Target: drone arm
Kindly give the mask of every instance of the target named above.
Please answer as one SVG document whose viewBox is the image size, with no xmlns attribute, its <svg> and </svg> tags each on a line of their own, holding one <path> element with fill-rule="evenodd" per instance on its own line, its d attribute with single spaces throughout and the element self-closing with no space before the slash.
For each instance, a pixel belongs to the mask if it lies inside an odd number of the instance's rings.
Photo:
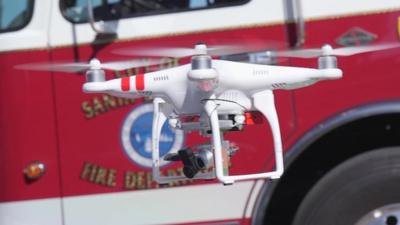
<svg viewBox="0 0 400 225">
<path fill-rule="evenodd" d="M 272 89 L 293 89 L 293 87 L 299 88 L 308 85 L 312 82 L 318 80 L 327 80 L 338 79 L 342 77 L 342 73 L 341 69 L 337 68 L 320 69 L 297 67 L 262 65 L 257 65 L 246 63 L 233 62 L 221 60 L 213 60 L 213 66 L 218 70 L 220 75 L 219 80 L 220 87 L 223 87 L 227 89 L 238 89 L 251 93 L 255 90 L 263 90 L 267 88 Z"/>
<path fill-rule="evenodd" d="M 110 80 L 101 82 L 86 82 L 83 86 L 83 91 L 89 93 L 95 93 L 100 92 L 98 93 L 109 92 L 131 93 L 135 93 L 144 90 L 144 77 L 143 73 L 138 75 L 134 76 L 115 79 Z"/>
<path fill-rule="evenodd" d="M 86 82 L 83 86 L 83 91 L 87 93 L 106 93 L 114 96 L 131 98 L 148 96 L 157 97 L 167 97 L 173 101 L 178 101 L 182 100 L 182 92 L 186 92 L 186 84 L 187 80 L 186 75 L 190 68 L 190 65 L 186 65 L 143 74 L 138 74 L 134 76 L 126 77 L 100 82 Z"/>
</svg>

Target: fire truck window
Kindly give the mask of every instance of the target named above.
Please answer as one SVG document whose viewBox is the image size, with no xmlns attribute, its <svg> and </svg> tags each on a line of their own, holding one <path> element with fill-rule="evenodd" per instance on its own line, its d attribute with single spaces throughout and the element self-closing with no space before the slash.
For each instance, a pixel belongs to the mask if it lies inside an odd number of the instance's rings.
<svg viewBox="0 0 400 225">
<path fill-rule="evenodd" d="M 123 18 L 169 13 L 212 8 L 232 6 L 246 3 L 251 0 L 91 0 L 93 8 L 95 20 L 113 20 Z M 88 22 L 88 15 L 87 0 L 61 0 L 61 5 L 60 5 L 63 15 L 72 22 L 77 23 Z"/>
<path fill-rule="evenodd" d="M 32 0 L 0 0 L 0 33 L 5 32 L 14 31 L 22 28 L 29 23 L 32 16 L 33 9 L 33 5 L 34 1 Z"/>
</svg>

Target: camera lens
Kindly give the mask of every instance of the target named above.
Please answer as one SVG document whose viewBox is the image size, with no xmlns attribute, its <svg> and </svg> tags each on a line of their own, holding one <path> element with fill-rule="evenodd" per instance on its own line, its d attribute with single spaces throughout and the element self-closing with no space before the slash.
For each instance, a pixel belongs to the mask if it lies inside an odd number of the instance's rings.
<svg viewBox="0 0 400 225">
<path fill-rule="evenodd" d="M 204 169 L 205 168 L 205 164 L 203 160 L 199 157 L 196 157 L 196 161 L 198 169 Z"/>
</svg>

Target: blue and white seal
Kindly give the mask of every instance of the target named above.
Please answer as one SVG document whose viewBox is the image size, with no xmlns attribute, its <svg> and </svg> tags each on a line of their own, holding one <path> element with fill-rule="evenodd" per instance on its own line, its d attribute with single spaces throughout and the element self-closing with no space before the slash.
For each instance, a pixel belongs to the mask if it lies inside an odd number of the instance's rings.
<svg viewBox="0 0 400 225">
<path fill-rule="evenodd" d="M 137 164 L 144 167 L 151 168 L 152 166 L 152 132 L 153 110 L 153 104 L 144 104 L 137 107 L 128 114 L 123 124 L 121 132 L 121 138 L 123 149 L 130 159 Z M 184 132 L 181 130 L 172 130 L 166 121 L 162 127 L 160 139 L 160 157 L 161 157 L 168 153 L 174 153 L 181 149 L 184 141 Z M 161 161 L 161 166 L 166 165 L 168 161 Z"/>
</svg>

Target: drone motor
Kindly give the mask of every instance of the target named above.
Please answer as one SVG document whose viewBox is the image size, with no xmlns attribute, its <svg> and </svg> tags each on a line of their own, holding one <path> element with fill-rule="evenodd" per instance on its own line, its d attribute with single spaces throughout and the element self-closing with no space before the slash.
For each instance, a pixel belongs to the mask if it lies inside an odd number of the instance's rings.
<svg viewBox="0 0 400 225">
<path fill-rule="evenodd" d="M 89 82 L 101 82 L 105 81 L 105 74 L 104 70 L 101 69 L 101 64 L 99 60 L 95 58 L 94 58 L 89 61 L 90 68 L 86 73 L 86 81 Z"/>
<path fill-rule="evenodd" d="M 318 58 L 318 68 L 321 69 L 328 69 L 337 68 L 337 58 L 334 56 L 322 56 Z"/>
<path fill-rule="evenodd" d="M 191 63 L 191 71 L 189 71 L 188 76 L 189 80 L 199 82 L 198 85 L 199 88 L 204 91 L 210 91 L 215 89 L 218 83 L 217 79 L 218 75 L 217 71 L 212 68 L 212 59 L 207 53 L 207 46 L 204 44 L 197 44 L 195 47 L 195 55 L 192 56 Z"/>
<path fill-rule="evenodd" d="M 337 59 L 335 56 L 331 55 L 332 49 L 333 51 L 332 47 L 328 44 L 327 44 L 323 46 L 321 50 L 322 50 L 322 56 L 318 57 L 318 68 L 321 69 L 328 69 L 337 68 Z"/>
</svg>

